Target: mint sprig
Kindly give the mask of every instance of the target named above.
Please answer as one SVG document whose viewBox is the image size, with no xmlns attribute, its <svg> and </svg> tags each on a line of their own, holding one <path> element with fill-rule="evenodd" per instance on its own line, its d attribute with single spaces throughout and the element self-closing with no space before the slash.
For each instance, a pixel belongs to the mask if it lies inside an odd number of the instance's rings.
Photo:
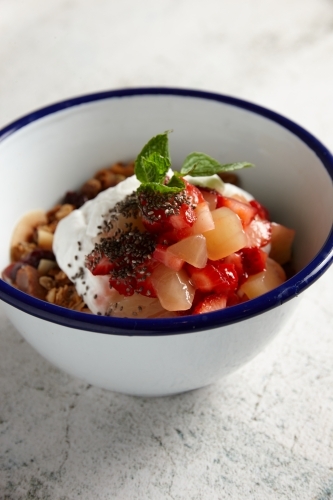
<svg viewBox="0 0 333 500">
<path fill-rule="evenodd" d="M 190 153 L 185 159 L 180 171 L 174 173 L 170 180 L 166 180 L 166 175 L 171 165 L 168 141 L 168 131 L 154 137 L 145 145 L 135 161 L 135 173 L 137 178 L 141 183 L 139 191 L 147 190 L 167 194 L 173 194 L 181 191 L 185 188 L 185 184 L 181 177 L 188 175 L 194 177 L 207 176 L 255 166 L 250 162 L 241 162 L 222 164 L 210 156 L 203 153 L 197 152 Z"/>
<path fill-rule="evenodd" d="M 253 167 L 254 165 L 248 162 L 240 162 L 224 164 L 219 163 L 218 161 L 208 155 L 204 153 L 197 152 L 193 152 L 188 155 L 185 160 L 180 171 L 181 175 L 190 175 L 194 177 L 206 176 L 210 176 L 216 174 L 233 171 L 244 168 Z"/>
<path fill-rule="evenodd" d="M 179 174 L 175 173 L 170 180 L 166 184 L 166 175 L 171 165 L 168 143 L 168 131 L 154 137 L 145 145 L 135 161 L 135 172 L 137 179 L 142 183 L 138 191 L 147 190 L 167 194 L 172 194 L 180 192 L 185 188 L 185 184 L 181 178 L 179 178 Z"/>
<path fill-rule="evenodd" d="M 165 132 L 154 137 L 145 145 L 139 154 L 135 162 L 135 173 L 138 180 L 142 183 L 159 183 L 163 181 L 168 170 L 171 164 L 171 161 L 169 153 L 168 140 L 168 132 Z"/>
</svg>

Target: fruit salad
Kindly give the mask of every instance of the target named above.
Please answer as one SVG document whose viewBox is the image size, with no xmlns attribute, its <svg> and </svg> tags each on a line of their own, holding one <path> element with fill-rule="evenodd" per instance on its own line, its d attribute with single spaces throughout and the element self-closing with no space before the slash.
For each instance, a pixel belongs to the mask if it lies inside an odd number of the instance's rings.
<svg viewBox="0 0 333 500">
<path fill-rule="evenodd" d="M 75 288 L 75 292 L 81 301 L 81 309 L 100 315 L 142 318 L 165 317 L 208 313 L 244 302 L 262 295 L 286 281 L 286 266 L 290 263 L 294 230 L 270 221 L 268 211 L 248 193 L 236 186 L 222 181 L 221 175 L 254 166 L 247 162 L 222 164 L 204 153 L 191 153 L 185 159 L 180 171 L 172 170 L 168 144 L 168 132 L 153 137 L 143 148 L 135 162 L 135 174 L 108 188 L 59 219 L 52 237 L 52 248 L 58 268 Z"/>
</svg>

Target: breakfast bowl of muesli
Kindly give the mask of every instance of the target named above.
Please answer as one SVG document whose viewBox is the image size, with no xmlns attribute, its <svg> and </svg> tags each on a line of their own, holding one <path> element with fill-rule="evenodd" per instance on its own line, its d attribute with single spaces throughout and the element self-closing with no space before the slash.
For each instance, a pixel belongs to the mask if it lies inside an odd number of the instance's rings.
<svg viewBox="0 0 333 500">
<path fill-rule="evenodd" d="M 49 106 L 20 119 L 0 131 L 0 169 L 4 180 L 0 201 L 2 234 L 0 296 L 5 313 L 25 339 L 42 355 L 60 369 L 100 387 L 133 395 L 157 396 L 177 393 L 205 386 L 232 372 L 254 357 L 279 332 L 296 308 L 299 294 L 319 278 L 331 264 L 333 256 L 333 159 L 327 149 L 307 131 L 284 117 L 251 103 L 226 96 L 191 90 L 164 88 L 142 88 L 106 92 L 79 97 Z"/>
</svg>

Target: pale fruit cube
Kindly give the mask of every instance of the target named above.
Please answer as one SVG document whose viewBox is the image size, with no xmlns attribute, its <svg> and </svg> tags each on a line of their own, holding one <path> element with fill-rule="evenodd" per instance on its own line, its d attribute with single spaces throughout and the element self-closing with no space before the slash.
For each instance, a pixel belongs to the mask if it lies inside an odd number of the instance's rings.
<svg viewBox="0 0 333 500">
<path fill-rule="evenodd" d="M 294 238 L 295 234 L 295 230 L 286 227 L 280 224 L 272 223 L 271 244 L 270 257 L 276 261 L 280 264 L 284 264 L 288 262 L 291 258 L 292 245 Z"/>
<path fill-rule="evenodd" d="M 205 237 L 201 234 L 197 234 L 183 239 L 172 245 L 168 247 L 167 252 L 170 252 L 183 260 L 188 263 L 198 268 L 204 268 L 206 264 L 208 259 L 206 241 Z"/>
<path fill-rule="evenodd" d="M 215 225 L 214 229 L 203 233 L 206 239 L 208 258 L 212 260 L 217 260 L 226 257 L 232 253 L 237 251 L 246 246 L 247 246 L 247 238 L 242 226 L 240 218 L 230 209 L 226 207 L 221 207 L 211 212 Z"/>
<path fill-rule="evenodd" d="M 190 230 L 192 234 L 201 234 L 207 231 L 211 230 L 215 228 L 214 219 L 213 221 L 212 213 L 210 210 L 209 204 L 207 202 L 203 202 L 198 204 L 194 211 L 197 218 Z"/>
<path fill-rule="evenodd" d="M 169 311 L 187 310 L 190 309 L 193 301 L 195 290 L 189 279 L 187 273 L 182 269 L 176 272 L 160 263 L 154 270 L 151 276 L 151 281 L 162 306 Z"/>
<path fill-rule="evenodd" d="M 266 270 L 260 273 L 250 276 L 241 286 L 239 290 L 241 296 L 244 292 L 250 300 L 251 299 L 258 297 L 284 283 L 286 279 L 285 273 L 282 267 L 278 263 L 271 259 L 267 257 L 266 266 Z"/>
</svg>

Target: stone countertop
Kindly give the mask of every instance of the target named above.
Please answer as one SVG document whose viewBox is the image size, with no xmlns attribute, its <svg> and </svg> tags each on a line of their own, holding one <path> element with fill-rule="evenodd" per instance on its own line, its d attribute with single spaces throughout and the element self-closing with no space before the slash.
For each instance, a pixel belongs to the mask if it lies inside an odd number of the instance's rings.
<svg viewBox="0 0 333 500">
<path fill-rule="evenodd" d="M 298 309 L 292 321 L 266 349 L 243 369 L 210 387 L 177 396 L 157 399 L 134 398 L 94 388 L 56 369 L 38 355 L 20 336 L 0 312 L 0 500 L 145 499 L 274 500 L 278 499 L 329 500 L 333 495 L 333 319 L 332 303 L 333 272 L 333 268 L 300 296 Z M 281 113 L 304 126 L 333 150 L 333 2 L 328 0 L 206 0 L 115 1 L 63 0 L 1 0 L 0 5 L 0 127 L 36 108 L 76 95 L 114 88 L 157 85 L 187 87 L 219 92 L 251 100 Z"/>
</svg>

